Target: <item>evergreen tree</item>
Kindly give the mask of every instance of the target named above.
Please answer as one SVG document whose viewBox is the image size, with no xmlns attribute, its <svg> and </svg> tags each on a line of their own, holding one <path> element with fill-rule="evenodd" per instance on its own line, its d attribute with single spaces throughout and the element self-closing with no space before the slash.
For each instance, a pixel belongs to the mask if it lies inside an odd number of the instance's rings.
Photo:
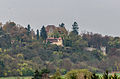
<svg viewBox="0 0 120 79">
<path fill-rule="evenodd" d="M 118 77 L 115 73 L 113 79 L 118 79 Z"/>
<path fill-rule="evenodd" d="M 39 72 L 37 69 L 34 73 L 34 75 L 32 79 L 41 79 L 45 77 L 47 77 L 49 76 L 45 74 L 49 74 L 51 72 L 47 69 L 43 69 Z"/>
<path fill-rule="evenodd" d="M 40 78 L 42 79 L 50 77 L 46 74 L 49 74 L 51 72 L 47 69 L 42 69 L 40 72 Z"/>
<path fill-rule="evenodd" d="M 39 30 L 37 28 L 37 40 L 39 40 Z"/>
<path fill-rule="evenodd" d="M 84 79 L 87 79 L 87 77 L 88 76 L 84 75 Z"/>
<path fill-rule="evenodd" d="M 36 70 L 34 76 L 34 78 L 32 79 L 41 79 L 40 74 L 38 70 Z"/>
<path fill-rule="evenodd" d="M 31 28 L 29 24 L 28 23 L 27 30 L 27 35 L 30 35 L 30 30 Z"/>
<path fill-rule="evenodd" d="M 68 47 L 71 46 L 72 46 L 72 41 L 69 39 L 64 39 L 63 41 L 63 45 L 67 47 L 68 45 Z"/>
<path fill-rule="evenodd" d="M 40 73 L 41 74 L 45 74 L 43 73 L 49 74 L 51 72 L 49 70 L 45 68 L 46 69 L 42 69 Z"/>
<path fill-rule="evenodd" d="M 2 27 L 0 27 L 0 30 L 2 30 Z"/>
<path fill-rule="evenodd" d="M 99 79 L 99 75 L 98 77 L 95 73 L 91 76 L 91 79 Z"/>
<path fill-rule="evenodd" d="M 103 76 L 103 79 L 109 79 L 109 74 L 107 69 Z"/>
<path fill-rule="evenodd" d="M 45 40 L 47 39 L 47 33 L 45 28 L 44 25 L 41 29 L 40 35 L 44 41 Z"/>
<path fill-rule="evenodd" d="M 0 28 L 0 35 L 4 34 L 4 32 L 1 26 Z"/>
<path fill-rule="evenodd" d="M 62 23 L 58 25 L 61 27 L 64 27 L 65 25 L 66 24 Z"/>
<path fill-rule="evenodd" d="M 73 29 L 72 33 L 75 33 L 73 34 L 78 35 L 79 32 L 78 31 L 79 28 L 77 22 L 73 22 L 75 23 L 71 26 L 73 26 L 72 30 Z"/>
<path fill-rule="evenodd" d="M 74 73 L 72 74 L 71 74 L 70 78 L 73 79 L 77 79 L 77 75 Z"/>
</svg>

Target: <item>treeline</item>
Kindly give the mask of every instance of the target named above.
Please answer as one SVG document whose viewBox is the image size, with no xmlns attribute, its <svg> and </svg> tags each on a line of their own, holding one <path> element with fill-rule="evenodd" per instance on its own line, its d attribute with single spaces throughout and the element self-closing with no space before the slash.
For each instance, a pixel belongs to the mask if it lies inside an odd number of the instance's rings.
<svg viewBox="0 0 120 79">
<path fill-rule="evenodd" d="M 120 48 L 120 37 L 115 37 L 109 36 L 105 35 L 107 36 L 103 36 L 100 34 L 95 33 L 97 34 L 95 34 L 91 32 L 82 33 L 80 36 L 79 33 L 78 29 L 79 29 L 77 22 L 73 22 L 75 23 L 72 26 L 72 31 L 70 32 L 64 33 L 64 34 L 63 36 L 60 32 L 58 35 L 53 34 L 55 38 L 56 37 L 62 37 L 63 39 L 63 45 L 66 47 L 74 47 L 78 46 L 85 47 L 91 47 L 95 48 L 100 49 L 101 46 L 104 46 L 108 48 L 108 50 L 111 48 Z M 37 29 L 36 34 L 35 33 L 35 32 L 32 28 L 31 30 L 31 26 L 28 24 L 29 25 L 25 28 L 20 25 L 18 25 L 13 22 L 7 22 L 7 23 L 3 25 L 3 28 L 2 26 L 0 30 L 1 34 L 0 32 L 2 38 L 1 39 L 7 38 L 8 40 L 4 42 L 7 42 L 8 44 L 8 46 L 4 44 L 0 43 L 0 44 L 4 46 L 0 46 L 0 48 L 6 47 L 6 48 L 10 47 L 11 44 L 10 44 L 12 40 L 17 41 L 26 42 L 30 42 L 37 39 L 37 40 L 41 40 L 41 43 L 44 39 L 44 42 L 47 38 L 47 36 L 48 36 L 44 26 L 40 29 Z M 58 26 L 60 27 L 65 27 L 65 24 L 63 23 Z"/>
<path fill-rule="evenodd" d="M 58 46 L 45 41 L 49 36 L 46 31 L 45 27 L 44 25 L 41 29 L 37 29 L 35 32 L 31 27 L 33 27 L 29 25 L 25 27 L 24 27 L 13 22 L 5 22 L 7 23 L 3 25 L 1 24 L 0 26 L 2 26 L 0 29 L 0 76 L 29 76 L 33 74 L 36 69 L 40 69 L 45 68 L 49 69 L 51 73 L 55 72 L 57 68 L 60 68 L 60 70 L 69 71 L 72 69 L 88 69 L 92 72 L 103 72 L 107 69 L 111 71 L 119 71 L 120 69 L 120 59 L 119 61 L 120 53 L 120 37 L 104 36 L 100 34 L 96 34 L 88 32 L 87 33 L 79 34 L 79 25 L 75 21 L 71 27 L 72 27 L 72 31 L 68 32 L 69 31 L 64 31 L 60 33 L 56 31 L 52 33 L 52 36 L 57 37 L 55 38 L 61 37 L 63 41 L 63 46 Z M 106 49 L 106 51 L 107 55 L 104 55 L 102 50 L 101 52 L 101 47 L 107 48 Z M 61 30 L 65 29 L 65 25 L 66 24 L 62 23 L 58 26 L 63 29 Z M 86 48 L 91 48 L 95 50 L 90 51 L 86 50 Z"/>
<path fill-rule="evenodd" d="M 64 74 L 61 74 L 61 72 L 58 68 L 56 71 L 53 75 L 48 74 L 50 73 L 49 70 L 45 69 L 43 69 L 40 71 L 36 70 L 34 73 L 33 78 L 31 79 L 120 79 L 119 75 L 116 73 L 109 73 L 107 69 L 106 72 L 102 73 L 104 74 L 99 74 L 93 73 L 89 71 L 86 69 L 80 69 L 72 70 Z"/>
</svg>

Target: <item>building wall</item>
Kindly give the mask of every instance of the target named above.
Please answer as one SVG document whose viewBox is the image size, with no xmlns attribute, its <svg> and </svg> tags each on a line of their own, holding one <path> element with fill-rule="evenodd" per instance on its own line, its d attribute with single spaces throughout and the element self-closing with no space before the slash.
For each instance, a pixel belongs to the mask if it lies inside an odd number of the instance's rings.
<svg viewBox="0 0 120 79">
<path fill-rule="evenodd" d="M 62 40 L 57 41 L 59 42 L 54 42 L 51 44 L 55 44 L 59 46 L 63 46 L 63 44 Z"/>
</svg>

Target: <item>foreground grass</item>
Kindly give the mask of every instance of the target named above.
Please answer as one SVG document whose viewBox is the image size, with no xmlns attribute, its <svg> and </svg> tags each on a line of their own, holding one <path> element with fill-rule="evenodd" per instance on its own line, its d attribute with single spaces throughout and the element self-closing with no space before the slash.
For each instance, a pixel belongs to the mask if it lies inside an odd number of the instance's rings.
<svg viewBox="0 0 120 79">
<path fill-rule="evenodd" d="M 99 77 L 103 77 L 103 73 L 99 74 L 95 74 L 98 75 Z M 120 73 L 114 73 L 119 77 L 120 77 Z M 110 73 L 109 76 L 110 76 L 113 75 L 111 76 L 115 75 Z"/>
<path fill-rule="evenodd" d="M 31 79 L 33 77 L 1 77 L 0 79 Z"/>
<path fill-rule="evenodd" d="M 32 77 L 0 77 L 0 79 L 32 79 Z M 103 77 L 103 73 L 99 74 L 97 74 L 98 76 L 102 78 Z M 120 77 L 120 73 L 116 73 L 117 76 Z M 61 76 L 62 79 L 65 79 L 64 76 Z M 113 74 L 109 74 L 109 76 L 111 75 Z"/>
</svg>

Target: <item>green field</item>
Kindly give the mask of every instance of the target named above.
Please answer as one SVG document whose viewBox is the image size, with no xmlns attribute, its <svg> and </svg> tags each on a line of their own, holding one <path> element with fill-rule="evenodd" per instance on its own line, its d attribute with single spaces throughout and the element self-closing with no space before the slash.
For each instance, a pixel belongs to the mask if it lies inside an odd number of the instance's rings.
<svg viewBox="0 0 120 79">
<path fill-rule="evenodd" d="M 0 79 L 32 79 L 32 77 L 0 77 Z M 100 77 L 102 77 L 103 76 L 102 72 L 101 74 L 96 74 Z M 116 73 L 116 76 L 117 74 L 120 78 L 120 73 Z M 64 79 L 64 76 L 60 77 L 63 79 Z M 111 75 L 113 74 L 108 74 Z"/>
<path fill-rule="evenodd" d="M 0 77 L 0 79 L 31 79 L 33 77 Z"/>
<path fill-rule="evenodd" d="M 104 76 L 103 75 L 103 73 L 99 74 L 96 74 L 100 77 Z M 117 76 L 120 77 L 120 73 L 116 73 Z M 114 74 L 109 74 L 109 76 L 113 75 Z"/>
</svg>

